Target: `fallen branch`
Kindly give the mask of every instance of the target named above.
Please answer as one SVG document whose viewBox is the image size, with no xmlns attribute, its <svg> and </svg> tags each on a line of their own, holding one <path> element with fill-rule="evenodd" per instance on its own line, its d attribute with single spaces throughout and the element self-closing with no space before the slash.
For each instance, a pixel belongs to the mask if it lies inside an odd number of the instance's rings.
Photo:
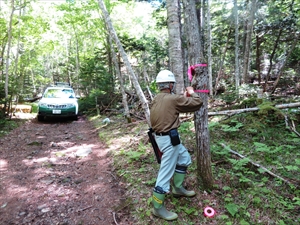
<svg viewBox="0 0 300 225">
<path fill-rule="evenodd" d="M 292 125 L 294 126 L 290 126 L 288 122 L 288 118 L 286 114 L 285 117 L 286 128 L 293 132 L 299 137 L 300 137 L 300 135 L 296 130 L 294 122 L 292 120 Z"/>
<path fill-rule="evenodd" d="M 230 149 L 231 148 L 225 145 L 226 144 L 221 143 L 221 144 L 224 148 L 229 150 L 229 152 L 243 159 L 243 158 L 247 158 L 251 164 L 258 168 L 261 168 L 262 169 L 267 173 L 272 176 L 281 180 L 286 183 L 291 184 L 289 185 L 294 185 L 298 186 L 298 185 L 291 182 L 275 174 L 263 166 L 255 162 L 254 162 L 248 158 L 242 155 L 235 151 Z"/>
<path fill-rule="evenodd" d="M 85 208 L 77 210 L 77 212 L 85 211 L 86 210 L 93 207 L 93 205 L 92 205 L 90 206 L 89 206 Z"/>
<path fill-rule="evenodd" d="M 105 171 L 103 171 L 111 175 L 114 179 L 114 180 L 118 180 L 117 179 L 111 172 Z"/>
<path fill-rule="evenodd" d="M 240 109 L 234 110 L 228 110 L 216 112 L 208 112 L 208 116 L 222 115 L 226 115 L 230 116 L 236 114 L 247 112 L 257 111 L 260 109 L 257 107 L 255 107 L 253 108 Z M 300 102 L 296 102 L 298 103 L 293 103 L 277 105 L 273 106 L 279 109 L 290 108 L 300 107 Z"/>
<path fill-rule="evenodd" d="M 115 213 L 113 211 L 113 216 L 115 224 L 118 225 L 118 224 L 115 217 Z"/>
</svg>

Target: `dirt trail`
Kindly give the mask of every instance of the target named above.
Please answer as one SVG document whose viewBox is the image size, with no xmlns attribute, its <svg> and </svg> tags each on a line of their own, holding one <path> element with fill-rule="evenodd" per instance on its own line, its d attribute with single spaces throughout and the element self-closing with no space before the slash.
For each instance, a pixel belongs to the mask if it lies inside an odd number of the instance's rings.
<svg viewBox="0 0 300 225">
<path fill-rule="evenodd" d="M 90 123 L 82 118 L 77 121 L 48 121 L 41 123 L 35 119 L 28 121 L 5 137 L 0 138 L 0 225 L 19 224 L 44 225 L 65 224 L 91 224 L 95 225 L 120 224 L 130 224 L 125 213 L 117 211 L 117 207 L 124 199 L 124 191 L 120 187 L 117 179 L 112 170 L 111 161 L 107 154 L 107 148 L 99 141 L 98 134 Z M 75 154 L 92 151 L 88 156 L 79 157 Z"/>
</svg>

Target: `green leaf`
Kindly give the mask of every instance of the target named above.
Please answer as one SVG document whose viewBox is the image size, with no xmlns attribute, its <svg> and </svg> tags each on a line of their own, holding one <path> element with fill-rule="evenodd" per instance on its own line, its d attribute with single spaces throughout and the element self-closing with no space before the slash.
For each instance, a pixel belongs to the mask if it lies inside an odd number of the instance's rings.
<svg viewBox="0 0 300 225">
<path fill-rule="evenodd" d="M 228 191 L 232 189 L 228 186 L 224 186 L 222 189 L 225 191 Z"/>
<path fill-rule="evenodd" d="M 255 145 L 257 153 L 258 152 L 266 152 L 270 151 L 270 149 L 266 144 L 257 142 L 252 143 Z"/>
<path fill-rule="evenodd" d="M 261 173 L 265 173 L 266 171 L 264 169 L 260 168 L 258 168 L 258 172 Z"/>
<path fill-rule="evenodd" d="M 228 203 L 230 204 L 225 205 L 225 207 L 232 216 L 236 216 L 235 215 L 238 211 L 238 206 L 237 205 L 233 203 Z"/>
<path fill-rule="evenodd" d="M 244 220 L 241 220 L 240 223 L 240 225 L 251 225 L 249 223 Z"/>
<path fill-rule="evenodd" d="M 189 215 L 196 211 L 196 209 L 194 208 L 184 208 L 184 211 Z"/>
<path fill-rule="evenodd" d="M 258 204 L 262 202 L 262 200 L 258 197 L 254 197 L 253 199 L 253 203 L 256 204 Z"/>
<path fill-rule="evenodd" d="M 296 166 L 288 165 L 290 166 L 285 166 L 285 168 L 289 171 L 297 171 L 300 169 Z"/>
<path fill-rule="evenodd" d="M 279 225 L 285 225 L 285 222 L 282 220 L 280 220 L 279 223 Z"/>
</svg>

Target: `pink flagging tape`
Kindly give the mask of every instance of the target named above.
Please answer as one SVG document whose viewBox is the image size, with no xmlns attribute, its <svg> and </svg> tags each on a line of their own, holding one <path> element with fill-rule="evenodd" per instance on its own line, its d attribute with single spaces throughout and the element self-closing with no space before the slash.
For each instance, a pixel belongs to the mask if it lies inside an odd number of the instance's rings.
<svg viewBox="0 0 300 225">
<path fill-rule="evenodd" d="M 194 90 L 194 92 L 201 93 L 209 93 L 209 90 Z"/>
<path fill-rule="evenodd" d="M 197 64 L 190 66 L 188 70 L 188 77 L 191 82 L 192 80 L 192 78 L 194 71 L 196 67 L 204 67 L 208 65 L 206 64 Z M 194 90 L 194 92 L 201 93 L 209 93 L 209 90 Z"/>
<path fill-rule="evenodd" d="M 216 212 L 215 211 L 212 207 L 205 207 L 204 211 L 204 215 L 207 217 L 211 218 L 215 216 Z"/>
<path fill-rule="evenodd" d="M 188 77 L 190 81 L 192 81 L 192 77 L 195 69 L 197 67 L 204 67 L 208 65 L 206 64 L 197 64 L 190 66 L 188 70 Z"/>
</svg>

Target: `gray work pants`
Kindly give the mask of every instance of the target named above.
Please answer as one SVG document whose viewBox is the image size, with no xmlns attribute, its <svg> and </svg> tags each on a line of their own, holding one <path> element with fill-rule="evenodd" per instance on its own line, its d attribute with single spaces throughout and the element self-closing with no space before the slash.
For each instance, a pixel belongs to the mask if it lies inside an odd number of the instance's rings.
<svg viewBox="0 0 300 225">
<path fill-rule="evenodd" d="M 171 143 L 170 137 L 168 135 L 164 136 L 162 136 L 156 135 L 156 141 L 158 146 L 160 150 L 163 154 L 161 161 L 160 167 L 157 178 L 155 187 L 160 186 L 167 194 L 170 190 L 170 181 L 174 174 L 176 165 L 188 167 L 191 163 L 191 158 L 189 153 L 185 147 L 181 144 L 174 146 Z"/>
</svg>

